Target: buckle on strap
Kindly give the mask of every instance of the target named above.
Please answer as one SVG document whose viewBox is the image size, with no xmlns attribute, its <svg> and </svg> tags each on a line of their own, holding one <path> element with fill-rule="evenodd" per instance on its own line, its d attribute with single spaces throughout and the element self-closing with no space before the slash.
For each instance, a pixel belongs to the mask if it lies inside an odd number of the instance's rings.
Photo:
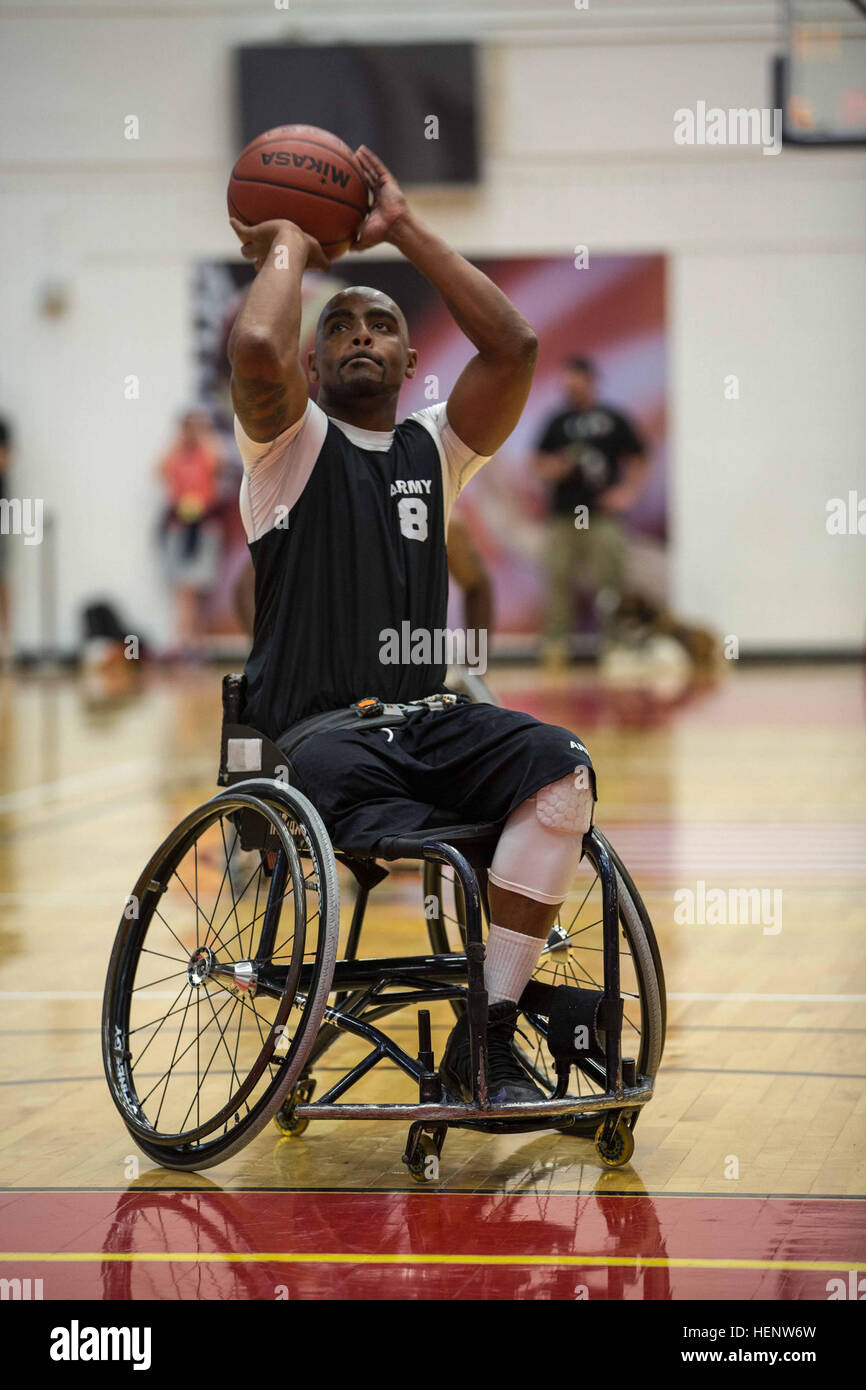
<svg viewBox="0 0 866 1390">
<path fill-rule="evenodd" d="M 350 706 L 360 718 L 366 718 L 376 716 L 383 713 L 385 707 L 382 701 L 377 697 L 366 697 L 354 703 Z"/>
<path fill-rule="evenodd" d="M 459 695 L 452 693 L 445 692 L 440 694 L 436 694 L 418 699 L 410 702 L 411 706 L 425 706 L 430 709 L 435 710 L 440 710 L 452 707 L 459 702 Z"/>
</svg>

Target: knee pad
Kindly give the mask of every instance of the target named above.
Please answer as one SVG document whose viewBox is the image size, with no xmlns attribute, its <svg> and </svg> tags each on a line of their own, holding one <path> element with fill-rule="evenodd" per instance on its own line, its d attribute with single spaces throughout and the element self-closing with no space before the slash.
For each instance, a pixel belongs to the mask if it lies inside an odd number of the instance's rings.
<svg viewBox="0 0 866 1390">
<path fill-rule="evenodd" d="M 592 788 L 579 785 L 573 773 L 557 782 L 545 786 L 534 796 L 521 803 L 509 817 L 500 836 L 488 875 L 489 881 L 495 885 L 542 903 L 555 905 L 563 901 L 572 881 L 580 851 L 580 841 L 591 825 L 594 798 Z"/>
<path fill-rule="evenodd" d="M 579 768 L 578 773 L 570 774 L 556 782 L 542 787 L 536 795 L 536 812 L 539 822 L 548 829 L 565 833 L 583 835 L 589 830 L 592 818 L 593 794 L 591 787 L 578 785 L 579 773 L 587 770 Z"/>
</svg>

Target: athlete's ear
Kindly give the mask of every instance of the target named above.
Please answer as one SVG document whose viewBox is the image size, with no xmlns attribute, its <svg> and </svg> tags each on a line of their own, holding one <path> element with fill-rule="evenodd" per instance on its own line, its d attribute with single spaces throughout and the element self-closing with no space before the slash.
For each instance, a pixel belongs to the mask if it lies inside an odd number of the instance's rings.
<svg viewBox="0 0 866 1390">
<path fill-rule="evenodd" d="M 412 378 L 416 373 L 417 368 L 418 354 L 417 350 L 409 348 L 407 351 L 407 365 L 404 374 L 406 378 Z"/>
<path fill-rule="evenodd" d="M 310 379 L 318 382 L 319 378 L 316 361 L 315 349 L 310 349 L 307 355 L 307 368 Z"/>
</svg>

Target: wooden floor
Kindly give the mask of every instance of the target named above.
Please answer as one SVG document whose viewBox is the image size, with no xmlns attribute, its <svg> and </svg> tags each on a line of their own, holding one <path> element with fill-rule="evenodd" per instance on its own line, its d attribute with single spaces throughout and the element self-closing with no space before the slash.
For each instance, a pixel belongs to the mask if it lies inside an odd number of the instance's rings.
<svg viewBox="0 0 866 1390">
<path fill-rule="evenodd" d="M 866 810 L 862 673 L 853 666 L 732 669 L 717 683 L 671 698 L 645 692 L 604 690 L 588 668 L 545 680 L 527 668 L 492 673 L 502 701 L 573 729 L 589 744 L 600 779 L 597 819 L 629 866 L 654 920 L 664 960 L 669 998 L 668 1042 L 655 1097 L 637 1125 L 635 1157 L 624 1170 L 604 1171 L 589 1142 L 548 1134 L 503 1137 L 451 1131 L 443 1152 L 439 1193 L 680 1195 L 684 1196 L 854 1198 L 864 1195 Z M 0 1035 L 0 1190 L 120 1192 L 152 1188 L 418 1194 L 401 1161 L 404 1133 L 391 1124 L 313 1124 L 301 1140 L 281 1140 L 272 1128 L 206 1177 L 157 1170 L 135 1150 L 108 1096 L 99 1050 L 100 1001 L 108 955 L 124 899 L 154 846 L 183 814 L 214 791 L 219 721 L 219 671 L 146 672 L 130 691 L 105 694 L 72 677 L 0 677 Z M 367 954 L 422 951 L 419 882 L 402 871 L 374 894 Z M 774 916 L 749 925 L 679 924 L 674 917 L 684 889 L 697 892 L 764 888 Z M 397 1072 L 377 1071 L 359 1093 L 389 1099 L 403 1093 Z M 447 1034 L 448 1014 L 434 1014 L 436 1048 Z M 398 1020 L 410 1048 L 415 1026 L 408 1013 Z"/>
</svg>

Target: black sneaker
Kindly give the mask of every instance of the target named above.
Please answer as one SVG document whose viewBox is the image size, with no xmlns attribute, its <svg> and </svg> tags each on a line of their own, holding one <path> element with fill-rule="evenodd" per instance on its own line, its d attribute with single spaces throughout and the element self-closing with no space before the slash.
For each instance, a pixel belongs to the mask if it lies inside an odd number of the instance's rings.
<svg viewBox="0 0 866 1390">
<path fill-rule="evenodd" d="M 513 1039 L 517 1017 L 517 1005 L 509 1001 L 501 1001 L 488 1009 L 488 1097 L 493 1105 L 544 1101 L 549 1098 L 532 1080 L 518 1059 L 513 1047 Z M 472 1100 L 472 1086 L 468 1018 L 464 1013 L 449 1036 L 439 1070 L 440 1079 L 451 1094 L 465 1101 Z"/>
</svg>

